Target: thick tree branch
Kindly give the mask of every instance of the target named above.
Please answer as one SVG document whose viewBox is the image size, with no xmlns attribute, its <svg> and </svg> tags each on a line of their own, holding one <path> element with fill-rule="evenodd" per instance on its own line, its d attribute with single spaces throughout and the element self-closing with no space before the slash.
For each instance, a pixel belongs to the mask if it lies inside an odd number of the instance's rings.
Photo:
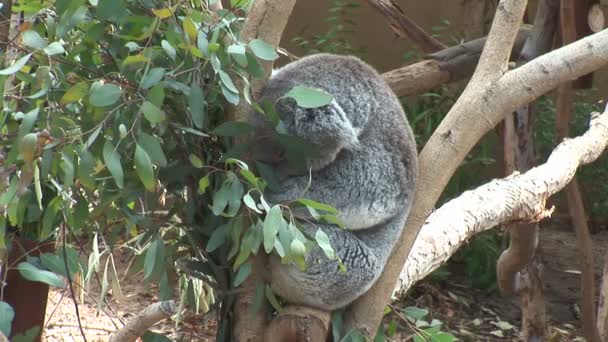
<svg viewBox="0 0 608 342">
<path fill-rule="evenodd" d="M 139 337 L 144 335 L 147 330 L 160 321 L 170 317 L 177 313 L 177 308 L 174 302 L 172 300 L 168 301 L 158 302 L 150 305 L 140 312 L 134 317 L 122 328 L 110 337 L 109 342 L 131 342 L 136 341 Z"/>
<path fill-rule="evenodd" d="M 374 334 L 381 321 L 383 315 L 384 305 L 388 303 L 401 269 L 405 262 L 419 230 L 454 171 L 480 137 L 497 124 L 507 112 L 509 102 L 501 103 L 500 107 L 489 108 L 485 107 L 489 102 L 502 98 L 506 94 L 491 91 L 488 95 L 488 84 L 499 79 L 503 72 L 507 70 L 507 64 L 512 48 L 526 5 L 526 1 L 504 0 L 499 3 L 498 9 L 478 66 L 472 79 L 459 99 L 427 143 L 419 158 L 419 176 L 411 210 L 403 233 L 399 240 L 383 273 L 375 285 L 363 296 L 353 303 L 347 315 L 345 325 L 347 329 L 355 328 L 370 336 Z M 495 121 L 486 117 L 496 115 Z M 520 106 L 514 106 L 510 111 Z"/>
<path fill-rule="evenodd" d="M 235 319 L 233 327 L 234 339 L 238 341 L 259 341 L 263 339 L 266 322 L 267 305 L 263 304 L 256 313 L 252 308 L 255 297 L 256 287 L 264 281 L 263 277 L 265 272 L 265 256 L 260 253 L 250 259 L 252 266 L 252 271 L 249 277 L 241 284 L 239 293 L 236 297 L 233 310 Z M 245 42 L 255 39 L 260 39 L 278 49 L 281 37 L 295 4 L 295 0 L 256 0 L 252 6 L 240 31 L 241 39 Z M 262 63 L 264 75 L 261 79 L 250 80 L 251 90 L 254 101 L 258 98 L 272 70 L 273 62 L 267 61 Z M 245 101 L 241 101 L 239 105 L 228 108 L 228 117 L 232 120 L 248 121 L 252 108 Z M 240 81 L 237 85 L 240 89 L 244 88 Z"/>
<path fill-rule="evenodd" d="M 509 246 L 500 256 L 496 264 L 497 283 L 502 293 L 506 295 L 518 294 L 522 313 L 522 339 L 527 340 L 543 339 L 546 331 L 546 319 L 545 302 L 543 294 L 541 261 L 537 253 L 539 234 L 539 228 L 537 222 L 518 222 L 505 225 L 510 241 Z M 534 105 L 530 104 L 517 109 L 514 113 L 507 115 L 504 121 L 505 135 L 504 145 L 505 155 L 513 158 L 512 162 L 505 163 L 507 175 L 516 171 L 526 172 L 536 164 L 536 159 L 534 145 Z M 523 48 L 518 61 L 519 66 L 533 59 L 551 50 L 558 24 L 559 12 L 559 0 L 540 0 L 538 4 L 532 32 Z"/>
<path fill-rule="evenodd" d="M 457 198 L 446 203 L 430 215 L 424 224 L 408 258 L 400 273 L 397 285 L 394 289 L 395 295 L 403 295 L 415 282 L 424 278 L 447 260 L 474 235 L 506 222 L 538 221 L 552 212 L 545 209 L 547 199 L 563 189 L 573 179 L 578 167 L 594 162 L 608 146 L 608 111 L 592 120 L 589 130 L 584 135 L 562 142 L 552 153 L 545 164 L 538 166 L 523 174 L 516 173 L 504 179 L 494 180 L 474 190 L 465 192 Z"/>
<path fill-rule="evenodd" d="M 413 20 L 406 16 L 404 12 L 391 0 L 367 0 L 368 3 L 375 8 L 386 17 L 392 30 L 399 36 L 403 38 L 409 38 L 413 42 L 425 53 L 430 53 L 445 49 L 445 46 L 423 30 Z"/>
<path fill-rule="evenodd" d="M 419 159 L 419 177 L 411 211 L 404 232 L 397 245 L 388 264 L 379 280 L 373 288 L 353 304 L 346 321 L 346 326 L 350 328 L 358 328 L 369 334 L 373 334 L 382 317 L 383 310 L 382 303 L 387 303 L 419 229 L 425 221 L 452 174 L 478 140 L 509 113 L 556 87 L 560 83 L 593 71 L 608 62 L 608 31 L 603 31 L 540 57 L 519 68 L 500 76 L 505 67 L 495 61 L 505 61 L 511 49 L 497 46 L 489 41 L 484 50 L 480 63 L 494 65 L 494 74 L 490 75 L 491 68 L 486 65 L 478 67 L 476 73 L 482 71 L 482 76 L 474 76 L 462 95 L 424 147 Z M 515 36 L 518 24 L 511 24 L 516 13 L 521 18 L 525 1 L 503 0 L 499 6 L 507 15 L 497 15 L 497 17 L 509 17 L 504 20 L 495 20 L 489 40 L 496 39 L 508 44 L 513 40 L 505 40 L 505 36 Z M 500 52 L 485 52 L 490 47 L 496 47 Z"/>
<path fill-rule="evenodd" d="M 593 246 L 587 222 L 585 211 L 577 181 L 575 177 L 566 187 L 568 207 L 576 235 L 576 244 L 581 264 L 581 321 L 586 340 L 592 342 L 601 342 L 596 323 L 595 290 L 595 274 L 593 256 Z M 573 85 L 571 81 L 558 86 L 556 106 L 557 115 L 556 124 L 558 142 L 569 136 L 569 127 L 572 115 L 573 91 Z M 576 40 L 577 33 L 576 28 L 574 0 L 561 0 L 561 26 L 562 44 L 566 45 Z"/>
<path fill-rule="evenodd" d="M 425 60 L 397 69 L 387 72 L 382 75 L 394 92 L 399 96 L 407 96 L 419 94 L 446 83 L 458 81 L 471 76 L 478 62 L 486 40 L 486 36 L 436 52 L 425 57 Z M 527 25 L 520 29 L 517 35 L 514 46 L 512 51 L 511 58 L 517 58 L 530 32 L 530 27 Z"/>
</svg>

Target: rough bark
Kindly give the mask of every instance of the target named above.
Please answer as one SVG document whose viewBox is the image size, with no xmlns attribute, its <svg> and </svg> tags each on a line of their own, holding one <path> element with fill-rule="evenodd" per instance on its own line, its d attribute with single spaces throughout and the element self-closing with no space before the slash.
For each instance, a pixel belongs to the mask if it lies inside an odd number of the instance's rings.
<svg viewBox="0 0 608 342">
<path fill-rule="evenodd" d="M 608 252 L 604 258 L 604 263 L 602 279 L 602 283 L 600 289 L 599 301 L 598 308 L 598 318 L 597 325 L 602 342 L 603 341 L 608 341 Z"/>
<path fill-rule="evenodd" d="M 442 191 L 455 170 L 479 139 L 509 113 L 549 91 L 562 82 L 593 71 L 608 62 L 608 31 L 603 31 L 542 56 L 510 72 L 506 72 L 508 59 L 526 5 L 526 1 L 502 0 L 499 5 L 489 37 L 474 75 L 461 96 L 431 137 L 420 155 L 419 162 L 420 173 L 412 208 L 403 234 L 398 242 L 389 262 L 378 282 L 363 296 L 354 303 L 347 315 L 345 323 L 347 328 L 356 328 L 370 335 L 374 333 L 382 318 L 384 305 L 388 303 L 398 277 L 420 228 L 435 204 Z"/>
<path fill-rule="evenodd" d="M 432 89 L 440 85 L 461 80 L 471 76 L 478 62 L 486 40 L 486 36 L 436 52 L 425 57 L 423 61 L 387 72 L 382 75 L 394 92 L 399 96 L 407 96 L 419 94 Z M 518 56 L 530 32 L 530 27 L 526 26 L 521 28 L 517 35 L 511 56 L 515 58 Z"/>
<path fill-rule="evenodd" d="M 251 275 L 239 286 L 240 290 L 236 296 L 233 310 L 235 319 L 233 328 L 234 340 L 239 341 L 261 341 L 264 335 L 268 307 L 265 302 L 257 312 L 252 309 L 257 285 L 264 281 L 263 276 L 265 272 L 265 258 L 262 252 L 251 258 L 252 268 Z M 286 25 L 295 4 L 295 0 L 256 0 L 252 6 L 240 31 L 241 39 L 246 42 L 258 38 L 277 48 Z M 267 61 L 261 63 L 265 74 L 261 79 L 250 80 L 252 97 L 254 100 L 258 98 L 261 91 L 272 70 L 273 62 Z M 251 108 L 245 101 L 241 101 L 239 105 L 230 107 L 228 111 L 228 115 L 231 120 L 247 121 Z M 237 87 L 243 89 L 242 83 L 238 82 Z"/>
<path fill-rule="evenodd" d="M 592 253 L 593 248 L 584 207 L 577 181 L 574 177 L 566 187 L 566 191 L 568 207 L 576 235 L 576 244 L 581 264 L 581 292 L 582 298 L 581 309 L 581 321 L 587 341 L 600 342 L 599 332 L 596 323 L 594 262 Z M 556 106 L 557 117 L 556 121 L 557 141 L 561 141 L 569 136 L 569 126 L 572 114 L 573 91 L 571 82 L 566 82 L 558 87 Z M 574 0 L 561 0 L 561 22 L 562 44 L 566 45 L 576 40 L 576 32 L 574 6 Z"/>
<path fill-rule="evenodd" d="M 171 300 L 155 303 L 150 305 L 143 310 L 134 317 L 122 328 L 110 337 L 109 342 L 131 342 L 135 341 L 154 325 L 160 321 L 170 317 L 177 313 L 177 308 L 174 302 Z"/>
<path fill-rule="evenodd" d="M 330 313 L 316 309 L 300 306 L 286 306 L 272 321 L 266 331 L 265 342 L 302 341 L 322 342 L 326 341 L 330 322 Z"/>
<path fill-rule="evenodd" d="M 415 282 L 424 278 L 446 261 L 461 247 L 475 235 L 505 222 L 536 222 L 552 213 L 552 209 L 545 209 L 547 199 L 560 191 L 573 179 L 578 167 L 594 162 L 608 146 L 608 111 L 592 120 L 589 130 L 581 136 L 567 140 L 558 145 L 545 163 L 535 167 L 523 174 L 517 172 L 503 179 L 496 179 L 473 190 L 467 191 L 446 203 L 432 213 L 426 220 L 400 273 L 397 284 L 391 293 L 401 297 Z"/>
<path fill-rule="evenodd" d="M 0 52 L 3 53 L 7 50 L 8 44 L 10 40 L 9 34 L 10 32 L 10 22 L 12 11 L 12 0 L 11 0 L 1 2 L 3 6 L 0 10 Z"/>
<path fill-rule="evenodd" d="M 376 9 L 386 17 L 392 30 L 399 36 L 403 38 L 408 38 L 425 53 L 430 53 L 445 49 L 445 46 L 423 30 L 399 8 L 395 2 L 391 0 L 366 0 L 370 5 Z"/>
</svg>

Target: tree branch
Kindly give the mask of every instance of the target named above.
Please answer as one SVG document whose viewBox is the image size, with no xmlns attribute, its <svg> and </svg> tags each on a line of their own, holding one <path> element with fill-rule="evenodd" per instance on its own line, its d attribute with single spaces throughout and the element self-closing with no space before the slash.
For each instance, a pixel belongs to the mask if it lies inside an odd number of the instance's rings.
<svg viewBox="0 0 608 342">
<path fill-rule="evenodd" d="M 387 72 L 382 75 L 391 88 L 397 96 L 407 96 L 419 94 L 446 83 L 458 81 L 471 76 L 478 62 L 486 40 L 486 36 L 478 39 L 467 42 L 427 55 L 423 61 Z M 511 58 L 517 58 L 530 32 L 530 26 L 526 25 L 520 29 L 516 37 L 515 43 L 511 54 Z"/>
<path fill-rule="evenodd" d="M 404 12 L 391 0 L 367 0 L 368 3 L 386 17 L 392 30 L 399 36 L 403 38 L 409 38 L 413 42 L 425 53 L 430 53 L 445 49 L 445 46 L 423 30 L 413 20 L 406 16 Z"/>
<path fill-rule="evenodd" d="M 585 211 L 577 181 L 575 177 L 566 187 L 566 191 L 568 207 L 576 235 L 576 244 L 581 264 L 581 321 L 586 340 L 592 342 L 600 342 L 600 338 L 597 324 L 595 301 L 595 277 L 592 242 L 587 223 Z M 557 93 L 556 110 L 557 114 L 556 123 L 558 142 L 569 136 L 569 127 L 572 114 L 573 92 L 573 82 L 566 82 L 558 87 Z M 561 26 L 562 44 L 566 45 L 576 40 L 577 35 L 574 0 L 561 0 Z"/>
<path fill-rule="evenodd" d="M 374 333 L 381 320 L 383 312 L 383 304 L 388 303 L 399 274 L 419 230 L 433 208 L 439 196 L 455 170 L 478 140 L 509 113 L 556 87 L 561 82 L 578 77 L 596 69 L 608 62 L 608 31 L 602 31 L 540 57 L 519 68 L 500 76 L 505 67 L 495 61 L 506 61 L 511 48 L 497 46 L 496 42 L 490 44 L 494 38 L 507 44 L 512 41 L 504 37 L 514 37 L 517 28 L 512 17 L 517 14 L 521 18 L 526 1 L 504 0 L 500 3 L 501 12 L 509 15 L 497 15 L 481 59 L 476 74 L 481 71 L 481 75 L 474 76 L 461 96 L 429 140 L 419 158 L 419 175 L 412 207 L 405 229 L 392 254 L 391 258 L 379 280 L 370 290 L 353 304 L 345 322 L 346 328 L 357 328 L 370 335 Z M 485 52 L 495 46 L 499 51 Z M 493 65 L 494 69 L 487 67 Z"/>
<path fill-rule="evenodd" d="M 446 261 L 474 235 L 506 222 L 535 222 L 550 215 L 552 211 L 545 209 L 547 199 L 563 189 L 573 179 L 578 167 L 594 162 L 608 146 L 608 110 L 592 120 L 589 130 L 584 135 L 562 142 L 552 153 L 545 164 L 538 166 L 523 174 L 516 173 L 504 179 L 497 179 L 470 191 L 465 192 L 457 198 L 446 203 L 430 215 L 424 224 L 408 258 L 399 276 L 394 292 L 398 296 L 403 295 L 415 282 L 424 278 Z"/>
<path fill-rule="evenodd" d="M 422 224 L 434 206 L 443 189 L 456 168 L 483 134 L 495 126 L 505 114 L 508 103 L 501 103 L 501 107 L 493 106 L 491 113 L 485 105 L 502 97 L 502 92 L 492 92 L 488 94 L 490 82 L 497 81 L 507 69 L 507 63 L 526 5 L 526 1 L 501 0 L 478 66 L 473 77 L 459 99 L 434 133 L 420 155 L 419 162 L 419 173 L 412 207 L 403 233 L 396 245 L 384 271 L 374 286 L 365 294 L 352 304 L 351 309 L 347 314 L 345 325 L 348 329 L 355 328 L 370 336 L 374 334 L 382 319 L 384 306 L 388 303 L 401 269 L 405 262 Z M 496 115 L 496 120 L 490 125 L 491 120 L 485 116 Z"/>
<path fill-rule="evenodd" d="M 263 304 L 256 313 L 252 308 L 257 285 L 263 283 L 265 257 L 262 252 L 257 255 L 251 258 L 252 270 L 250 275 L 240 286 L 240 291 L 236 296 L 234 304 L 234 321 L 233 332 L 235 341 L 262 341 L 266 324 L 267 305 Z M 241 39 L 245 42 L 255 39 L 260 39 L 277 49 L 282 35 L 295 4 L 295 0 L 256 0 L 252 6 L 240 31 Z M 252 98 L 257 100 L 272 70 L 273 62 L 266 61 L 261 63 L 265 75 L 259 79 L 251 80 L 251 86 Z M 252 109 L 245 101 L 241 101 L 239 105 L 228 107 L 228 117 L 232 120 L 248 121 Z M 237 86 L 243 90 L 243 82 L 239 79 Z"/>
<path fill-rule="evenodd" d="M 172 300 L 153 303 L 140 312 L 134 317 L 122 328 L 110 337 L 109 342 L 132 342 L 136 340 L 141 336 L 145 334 L 146 331 L 158 322 L 174 315 L 177 313 L 177 308 L 175 304 Z"/>
</svg>

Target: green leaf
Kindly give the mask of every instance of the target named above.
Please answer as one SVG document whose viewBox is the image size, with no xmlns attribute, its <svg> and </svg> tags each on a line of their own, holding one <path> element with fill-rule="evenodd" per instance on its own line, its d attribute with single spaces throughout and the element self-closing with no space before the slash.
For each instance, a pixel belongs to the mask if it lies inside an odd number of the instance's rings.
<svg viewBox="0 0 608 342">
<path fill-rule="evenodd" d="M 117 86 L 113 84 L 109 83 L 101 84 L 100 82 L 96 82 L 91 85 L 89 93 L 89 100 L 92 105 L 98 107 L 103 107 L 111 105 L 118 101 L 122 94 L 122 90 Z"/>
<path fill-rule="evenodd" d="M 152 162 L 145 150 L 138 145 L 136 145 L 135 154 L 134 158 L 136 171 L 145 188 L 149 191 L 153 192 L 155 187 L 154 171 L 152 166 Z"/>
<path fill-rule="evenodd" d="M 427 316 L 429 312 L 427 310 L 415 307 L 406 307 L 403 311 L 407 317 L 411 318 L 415 320 L 419 320 Z"/>
<path fill-rule="evenodd" d="M 176 57 L 176 51 L 174 47 L 167 41 L 166 40 L 162 40 L 161 43 L 161 45 L 167 55 L 174 61 L 175 61 Z"/>
<path fill-rule="evenodd" d="M 14 318 L 14 311 L 10 305 L 4 301 L 0 301 L 0 331 L 6 336 L 10 336 L 12 322 Z"/>
<path fill-rule="evenodd" d="M 53 42 L 43 49 L 43 51 L 49 56 L 66 53 L 65 52 L 65 50 L 61 44 L 62 43 L 57 42 Z"/>
<path fill-rule="evenodd" d="M 281 306 L 278 301 L 274 293 L 269 285 L 265 285 L 265 295 L 267 299 L 273 307 L 274 309 L 278 311 L 281 310 Z"/>
<path fill-rule="evenodd" d="M 122 189 L 124 184 L 124 177 L 121 162 L 121 158 L 119 153 L 115 149 L 112 143 L 108 139 L 104 144 L 103 151 L 103 155 L 104 161 L 110 173 L 113 177 L 118 187 Z"/>
<path fill-rule="evenodd" d="M 166 119 L 166 115 L 164 111 L 160 109 L 149 101 L 144 101 L 140 108 L 140 109 L 144 115 L 145 118 L 149 121 L 154 124 L 164 121 Z"/>
<path fill-rule="evenodd" d="M 233 283 L 235 287 L 237 287 L 241 284 L 244 282 L 251 272 L 252 267 L 250 263 L 248 262 L 240 266 L 234 279 Z"/>
<path fill-rule="evenodd" d="M 254 39 L 249 42 L 249 46 L 252 52 L 259 58 L 263 60 L 270 61 L 274 61 L 279 57 L 274 48 L 270 44 L 258 39 Z"/>
<path fill-rule="evenodd" d="M 88 148 L 93 144 L 99 135 L 103 126 L 104 125 L 100 124 L 99 125 L 87 139 L 86 145 L 84 145 Z"/>
<path fill-rule="evenodd" d="M 202 194 L 205 193 L 206 190 L 210 184 L 209 176 L 208 175 L 201 178 L 200 179 L 198 185 L 198 193 Z"/>
<path fill-rule="evenodd" d="M 305 108 L 315 108 L 327 105 L 332 102 L 333 96 L 327 93 L 321 89 L 302 86 L 295 86 L 286 94 L 282 97 L 288 97 L 294 99 L 299 106 Z"/>
<path fill-rule="evenodd" d="M 204 165 L 203 161 L 197 156 L 195 154 L 191 153 L 189 156 L 189 160 L 193 167 L 194 167 L 199 169 L 203 167 Z"/>
<path fill-rule="evenodd" d="M 145 150 L 138 145 L 135 145 L 135 171 L 139 177 L 146 190 L 150 191 L 154 191 L 154 170 L 152 167 L 152 161 L 148 155 Z"/>
<path fill-rule="evenodd" d="M 337 209 L 333 208 L 332 206 L 314 201 L 309 199 L 301 198 L 296 201 L 308 207 L 315 208 L 313 209 L 325 211 L 335 215 L 339 213 L 338 212 Z"/>
<path fill-rule="evenodd" d="M 61 209 L 62 200 L 60 196 L 55 196 L 49 203 L 46 207 L 46 209 L 42 218 L 42 229 L 40 233 L 41 239 L 46 239 L 52 235 L 57 227 L 56 224 L 56 218 Z"/>
<path fill-rule="evenodd" d="M 63 185 L 67 188 L 71 187 L 74 182 L 73 180 L 75 172 L 75 168 L 74 166 L 72 152 L 69 152 L 69 150 L 63 150 L 62 153 L 62 157 L 60 167 L 62 169 L 64 177 L 63 178 Z"/>
<path fill-rule="evenodd" d="M 240 101 L 240 97 L 239 94 L 232 91 L 227 88 L 226 87 L 222 81 L 221 86 L 222 93 L 227 101 L 233 105 L 238 105 Z"/>
<path fill-rule="evenodd" d="M 271 208 L 264 221 L 263 226 L 264 240 L 263 238 L 264 248 L 266 253 L 270 253 L 274 247 L 276 237 L 279 231 L 280 225 L 284 224 L 284 221 L 280 207 L 276 205 Z"/>
<path fill-rule="evenodd" d="M 160 141 L 157 138 L 142 132 L 139 136 L 138 144 L 144 149 L 152 161 L 153 164 L 162 167 L 167 167 L 167 160 L 162 148 Z"/>
<path fill-rule="evenodd" d="M 33 327 L 26 330 L 22 333 L 19 333 L 15 334 L 11 340 L 11 342 L 27 342 L 36 341 L 38 336 L 40 333 L 41 329 L 38 325 Z"/>
<path fill-rule="evenodd" d="M 207 252 L 211 252 L 210 253 L 214 251 L 226 241 L 226 235 L 227 225 L 222 225 L 215 229 L 209 238 L 206 248 Z"/>
<path fill-rule="evenodd" d="M 336 258 L 336 255 L 334 250 L 331 245 L 329 238 L 325 232 L 324 232 L 320 229 L 318 229 L 315 235 L 315 239 L 318 245 L 323 251 L 328 258 L 332 260 Z"/>
<path fill-rule="evenodd" d="M 196 41 L 197 35 L 197 29 L 194 23 L 190 17 L 186 17 L 183 21 L 183 27 L 184 31 L 189 39 L 189 42 L 193 43 Z"/>
<path fill-rule="evenodd" d="M 84 5 L 75 9 L 70 9 L 62 14 L 58 24 L 56 33 L 58 38 L 62 38 L 66 34 L 73 28 L 81 23 L 86 19 L 87 13 L 87 9 Z"/>
<path fill-rule="evenodd" d="M 247 134 L 253 131 L 253 127 L 249 123 L 237 121 L 232 121 L 228 122 L 224 122 L 213 130 L 211 134 L 219 136 L 237 136 Z"/>
<path fill-rule="evenodd" d="M 219 69 L 218 73 L 223 84 L 227 89 L 236 94 L 240 93 L 239 92 L 229 75 L 225 72 Z"/>
<path fill-rule="evenodd" d="M 112 21 L 117 21 L 123 17 L 126 14 L 127 8 L 126 4 L 124 0 L 99 0 L 98 3 L 96 13 L 100 18 L 105 19 Z"/>
<path fill-rule="evenodd" d="M 197 85 L 193 84 L 190 89 L 189 102 L 189 106 L 192 118 L 193 123 L 197 128 L 202 129 L 204 124 L 205 114 L 205 101 L 203 92 L 201 88 Z"/>
<path fill-rule="evenodd" d="M 95 170 L 96 163 L 96 159 L 91 152 L 88 151 L 85 146 L 82 146 L 78 153 L 79 160 L 77 172 L 77 176 L 79 181 L 85 186 L 91 189 L 95 189 L 95 180 L 93 176 L 92 176 Z"/>
<path fill-rule="evenodd" d="M 159 273 L 160 269 L 163 265 L 164 261 L 164 244 L 160 238 L 156 238 L 151 244 L 147 250 L 146 255 L 144 261 L 144 279 L 148 280 L 155 274 Z"/>
<path fill-rule="evenodd" d="M 158 84 L 150 89 L 148 93 L 147 99 L 158 108 L 161 108 L 163 104 L 165 96 L 164 86 L 162 84 Z"/>
<path fill-rule="evenodd" d="M 40 180 L 40 171 L 38 165 L 38 163 L 34 163 L 34 183 L 37 202 L 38 203 L 38 207 L 42 210 L 42 192 Z"/>
<path fill-rule="evenodd" d="M 22 262 L 17 265 L 17 268 L 22 276 L 26 279 L 31 281 L 44 283 L 55 287 L 62 288 L 66 285 L 63 279 L 54 273 L 44 270 L 38 268 L 32 264 L 28 262 Z"/>
<path fill-rule="evenodd" d="M 49 43 L 45 40 L 47 39 L 42 38 L 39 33 L 33 30 L 28 30 L 24 32 L 23 32 L 21 38 L 22 36 L 22 43 L 27 46 L 36 49 L 41 49 L 45 48 L 48 44 Z"/>
<path fill-rule="evenodd" d="M 145 342 L 172 342 L 173 340 L 162 334 L 158 333 L 149 330 L 145 332 L 145 333 L 142 337 L 142 341 Z"/>
<path fill-rule="evenodd" d="M 254 199 L 251 197 L 250 193 L 248 193 L 243 197 L 243 201 L 247 207 L 251 209 L 255 212 L 259 214 L 262 214 L 262 211 L 258 209 Z"/>
<path fill-rule="evenodd" d="M 157 67 L 159 68 L 153 68 L 149 70 L 147 74 L 143 77 L 141 83 L 141 87 L 144 89 L 148 89 L 157 84 L 160 82 L 165 74 L 165 69 L 163 68 Z"/>
<path fill-rule="evenodd" d="M 5 69 L 1 70 L 0 71 L 0 75 L 11 75 L 15 73 L 25 66 L 29 60 L 32 55 L 31 53 L 22 57 L 14 63 Z"/>
<path fill-rule="evenodd" d="M 89 84 L 85 81 L 81 81 L 70 88 L 63 96 L 60 101 L 60 104 L 65 106 L 65 105 L 76 102 L 83 98 L 83 97 L 87 95 L 89 88 Z"/>
</svg>

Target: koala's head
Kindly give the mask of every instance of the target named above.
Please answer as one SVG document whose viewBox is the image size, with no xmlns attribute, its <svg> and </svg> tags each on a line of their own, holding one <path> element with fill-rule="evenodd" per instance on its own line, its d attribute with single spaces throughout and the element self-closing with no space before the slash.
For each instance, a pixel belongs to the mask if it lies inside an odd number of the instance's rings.
<svg viewBox="0 0 608 342">
<path fill-rule="evenodd" d="M 283 98 L 278 101 L 276 108 L 284 125 L 286 133 L 295 137 L 299 138 L 304 142 L 314 148 L 316 152 L 315 156 L 308 160 L 308 166 L 314 170 L 320 169 L 326 166 L 334 160 L 340 151 L 346 148 L 356 148 L 358 145 L 358 132 L 352 125 L 343 109 L 335 99 L 327 105 L 315 108 L 305 108 L 298 106 L 294 99 L 287 98 Z"/>
</svg>

